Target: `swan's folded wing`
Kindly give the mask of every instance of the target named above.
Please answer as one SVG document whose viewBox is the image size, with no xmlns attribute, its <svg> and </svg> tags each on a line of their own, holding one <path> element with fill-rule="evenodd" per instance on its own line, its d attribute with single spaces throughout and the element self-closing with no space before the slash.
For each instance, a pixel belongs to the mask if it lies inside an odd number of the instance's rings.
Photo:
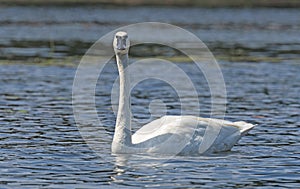
<svg viewBox="0 0 300 189">
<path fill-rule="evenodd" d="M 132 142 L 134 143 L 138 143 L 143 142 L 154 137 L 161 136 L 159 135 L 169 136 L 171 136 L 166 134 L 170 134 L 181 135 L 185 137 L 186 137 L 193 134 L 194 130 L 197 125 L 199 121 L 196 119 L 192 119 L 186 116 L 164 116 L 161 118 L 153 121 L 145 125 L 135 132 L 132 136 Z"/>
<path fill-rule="evenodd" d="M 253 125 L 253 124 L 242 121 L 234 122 L 218 119 L 215 119 L 209 118 L 206 120 L 209 120 L 213 122 L 221 125 L 228 126 L 236 127 L 240 130 L 241 136 L 243 136 L 247 134 L 251 129 L 255 127 L 255 125 Z M 206 119 L 204 118 L 198 118 L 201 119 Z"/>
</svg>

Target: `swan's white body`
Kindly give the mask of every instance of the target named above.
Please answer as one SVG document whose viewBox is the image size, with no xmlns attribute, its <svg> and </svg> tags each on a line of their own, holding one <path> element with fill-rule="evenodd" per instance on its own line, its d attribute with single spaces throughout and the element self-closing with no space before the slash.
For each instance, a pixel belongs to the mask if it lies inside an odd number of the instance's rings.
<svg viewBox="0 0 300 189">
<path fill-rule="evenodd" d="M 130 108 L 129 79 L 126 73 L 126 68 L 128 65 L 128 55 L 129 43 L 127 33 L 123 32 L 118 32 L 116 35 L 113 43 L 116 56 L 120 79 L 120 90 L 119 105 L 116 124 L 115 128 L 115 132 L 112 144 L 112 153 L 148 153 L 171 154 L 200 154 L 227 151 L 231 149 L 237 141 L 251 129 L 255 126 L 245 122 L 232 122 L 219 119 L 214 119 L 191 116 L 166 116 L 148 123 L 131 135 L 131 117 Z"/>
</svg>

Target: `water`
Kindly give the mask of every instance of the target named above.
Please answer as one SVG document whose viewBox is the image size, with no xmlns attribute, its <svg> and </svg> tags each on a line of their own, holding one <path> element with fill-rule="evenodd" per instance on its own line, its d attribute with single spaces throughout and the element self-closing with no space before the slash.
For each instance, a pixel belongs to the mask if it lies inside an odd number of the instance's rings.
<svg viewBox="0 0 300 189">
<path fill-rule="evenodd" d="M 129 157 L 123 156 L 113 156 L 109 153 L 103 153 L 100 158 L 95 152 L 91 150 L 82 138 L 74 122 L 71 104 L 71 90 L 75 69 L 71 67 L 47 66 L 2 65 L 0 70 L 1 94 L 0 108 L 1 114 L 1 141 L 0 182 L 2 187 L 19 187 L 26 188 L 39 187 L 52 188 L 67 187 L 98 188 L 102 186 L 146 186 L 150 187 L 161 186 L 166 188 L 183 187 L 251 187 L 256 186 L 268 188 L 272 186 L 285 187 L 295 187 L 299 185 L 299 162 L 300 158 L 299 149 L 299 94 L 300 90 L 299 79 L 299 64 L 243 63 L 230 63 L 222 62 L 221 66 L 226 80 L 228 96 L 227 118 L 233 121 L 242 120 L 257 124 L 257 127 L 246 136 L 229 152 L 209 156 L 191 157 L 185 157 L 179 156 L 169 160 L 162 157 L 151 157 L 134 155 Z M 114 129 L 115 117 L 108 103 L 110 97 L 100 86 L 96 97 L 107 100 L 97 101 L 98 113 L 105 123 L 107 138 L 102 137 L 104 147 L 103 152 L 109 150 Z M 140 99 L 139 94 L 146 92 L 142 82 L 133 92 L 134 114 L 136 119 L 148 119 L 150 115 L 146 105 L 150 99 Z M 163 91 L 159 89 L 157 85 L 145 81 L 149 89 L 159 91 L 155 93 L 157 98 L 167 98 Z M 107 81 L 113 80 L 116 74 L 115 64 L 111 63 L 107 73 Z M 203 106 L 209 99 L 203 90 L 200 96 Z M 198 86 L 202 82 L 197 75 L 190 74 Z M 193 69 L 192 64 L 180 64 L 186 70 Z M 208 106 L 202 110 L 204 116 L 209 110 Z M 175 107 L 174 114 L 179 111 Z M 161 160 L 165 161 L 160 165 Z"/>
<path fill-rule="evenodd" d="M 254 63 L 243 61 L 219 61 L 226 83 L 228 99 L 226 119 L 233 121 L 244 120 L 258 125 L 229 152 L 203 156 L 177 156 L 170 159 L 164 156 L 122 155 L 111 155 L 109 151 L 114 130 L 115 118 L 110 101 L 111 88 L 117 75 L 116 65 L 110 62 L 98 83 L 96 94 L 96 100 L 98 115 L 104 125 L 99 127 L 102 153 L 98 154 L 89 147 L 82 137 L 74 121 L 72 106 L 72 86 L 76 68 L 72 66 L 5 64 L 0 65 L 0 123 L 1 127 L 0 138 L 0 188 L 68 188 L 142 187 L 187 188 L 227 188 L 242 187 L 247 188 L 298 187 L 300 182 L 299 154 L 300 75 L 299 52 L 300 46 L 299 29 L 300 13 L 298 9 L 201 9 L 144 7 L 122 9 L 94 7 L 0 7 L 0 54 L 2 60 L 11 59 L 26 60 L 37 57 L 46 58 L 61 58 L 71 55 L 81 56 L 91 44 L 105 33 L 122 25 L 143 21 L 161 21 L 176 24 L 195 33 L 205 41 L 216 55 L 236 56 L 235 48 L 248 56 L 279 57 L 280 63 L 271 63 L 264 60 Z M 134 130 L 139 127 L 138 122 L 146 122 L 160 116 L 152 117 L 148 107 L 152 100 L 161 99 L 167 106 L 168 114 L 180 114 L 180 106 L 177 95 L 170 86 L 156 80 L 148 80 L 139 84 L 132 92 L 133 114 L 135 119 Z M 210 98 L 209 89 L 202 75 L 196 72 L 194 64 L 182 62 L 178 64 L 191 78 L 196 86 L 201 104 L 201 115 L 208 118 L 210 111 Z"/>
<path fill-rule="evenodd" d="M 300 39 L 299 34 L 300 24 L 300 13 L 299 9 L 267 9 L 263 8 L 249 9 L 212 9 L 190 8 L 129 7 L 123 8 L 103 7 L 99 6 L 91 7 L 34 7 L 30 6 L 26 7 L 10 7 L 0 6 L 0 43 L 1 47 L 0 54 L 0 59 L 24 59 L 32 57 L 49 58 L 61 58 L 72 55 L 83 55 L 89 46 L 106 33 L 125 25 L 141 22 L 164 22 L 177 25 L 194 33 L 204 41 L 215 55 L 227 56 L 270 56 L 285 60 L 298 57 L 300 49 Z"/>
</svg>

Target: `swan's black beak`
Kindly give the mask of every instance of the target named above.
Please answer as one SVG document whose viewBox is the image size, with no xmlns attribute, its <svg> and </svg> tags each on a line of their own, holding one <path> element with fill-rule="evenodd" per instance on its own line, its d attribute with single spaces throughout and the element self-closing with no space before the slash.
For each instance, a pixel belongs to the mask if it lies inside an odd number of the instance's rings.
<svg viewBox="0 0 300 189">
<path fill-rule="evenodd" d="M 117 49 L 120 50 L 125 50 L 126 48 L 126 39 L 122 38 L 119 38 L 117 41 Z"/>
</svg>

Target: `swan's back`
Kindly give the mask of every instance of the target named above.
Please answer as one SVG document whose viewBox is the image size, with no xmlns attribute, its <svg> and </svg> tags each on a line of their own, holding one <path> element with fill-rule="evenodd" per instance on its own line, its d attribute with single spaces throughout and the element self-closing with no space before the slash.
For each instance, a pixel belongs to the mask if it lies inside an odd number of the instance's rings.
<svg viewBox="0 0 300 189">
<path fill-rule="evenodd" d="M 135 133 L 132 136 L 132 144 L 143 144 L 145 149 L 147 146 L 147 141 L 151 141 L 152 146 L 160 144 L 160 146 L 165 145 L 167 150 L 172 151 L 172 148 L 179 148 L 180 145 L 182 149 L 179 154 L 197 154 L 210 153 L 230 150 L 238 141 L 245 134 L 255 126 L 245 122 L 233 122 L 216 119 L 203 118 L 192 116 L 164 116 L 145 125 Z M 205 132 L 209 139 L 213 140 L 208 142 L 207 137 L 204 142 L 203 139 Z M 171 136 L 179 139 L 169 140 Z M 181 143 L 184 141 L 184 145 L 177 143 Z"/>
</svg>

